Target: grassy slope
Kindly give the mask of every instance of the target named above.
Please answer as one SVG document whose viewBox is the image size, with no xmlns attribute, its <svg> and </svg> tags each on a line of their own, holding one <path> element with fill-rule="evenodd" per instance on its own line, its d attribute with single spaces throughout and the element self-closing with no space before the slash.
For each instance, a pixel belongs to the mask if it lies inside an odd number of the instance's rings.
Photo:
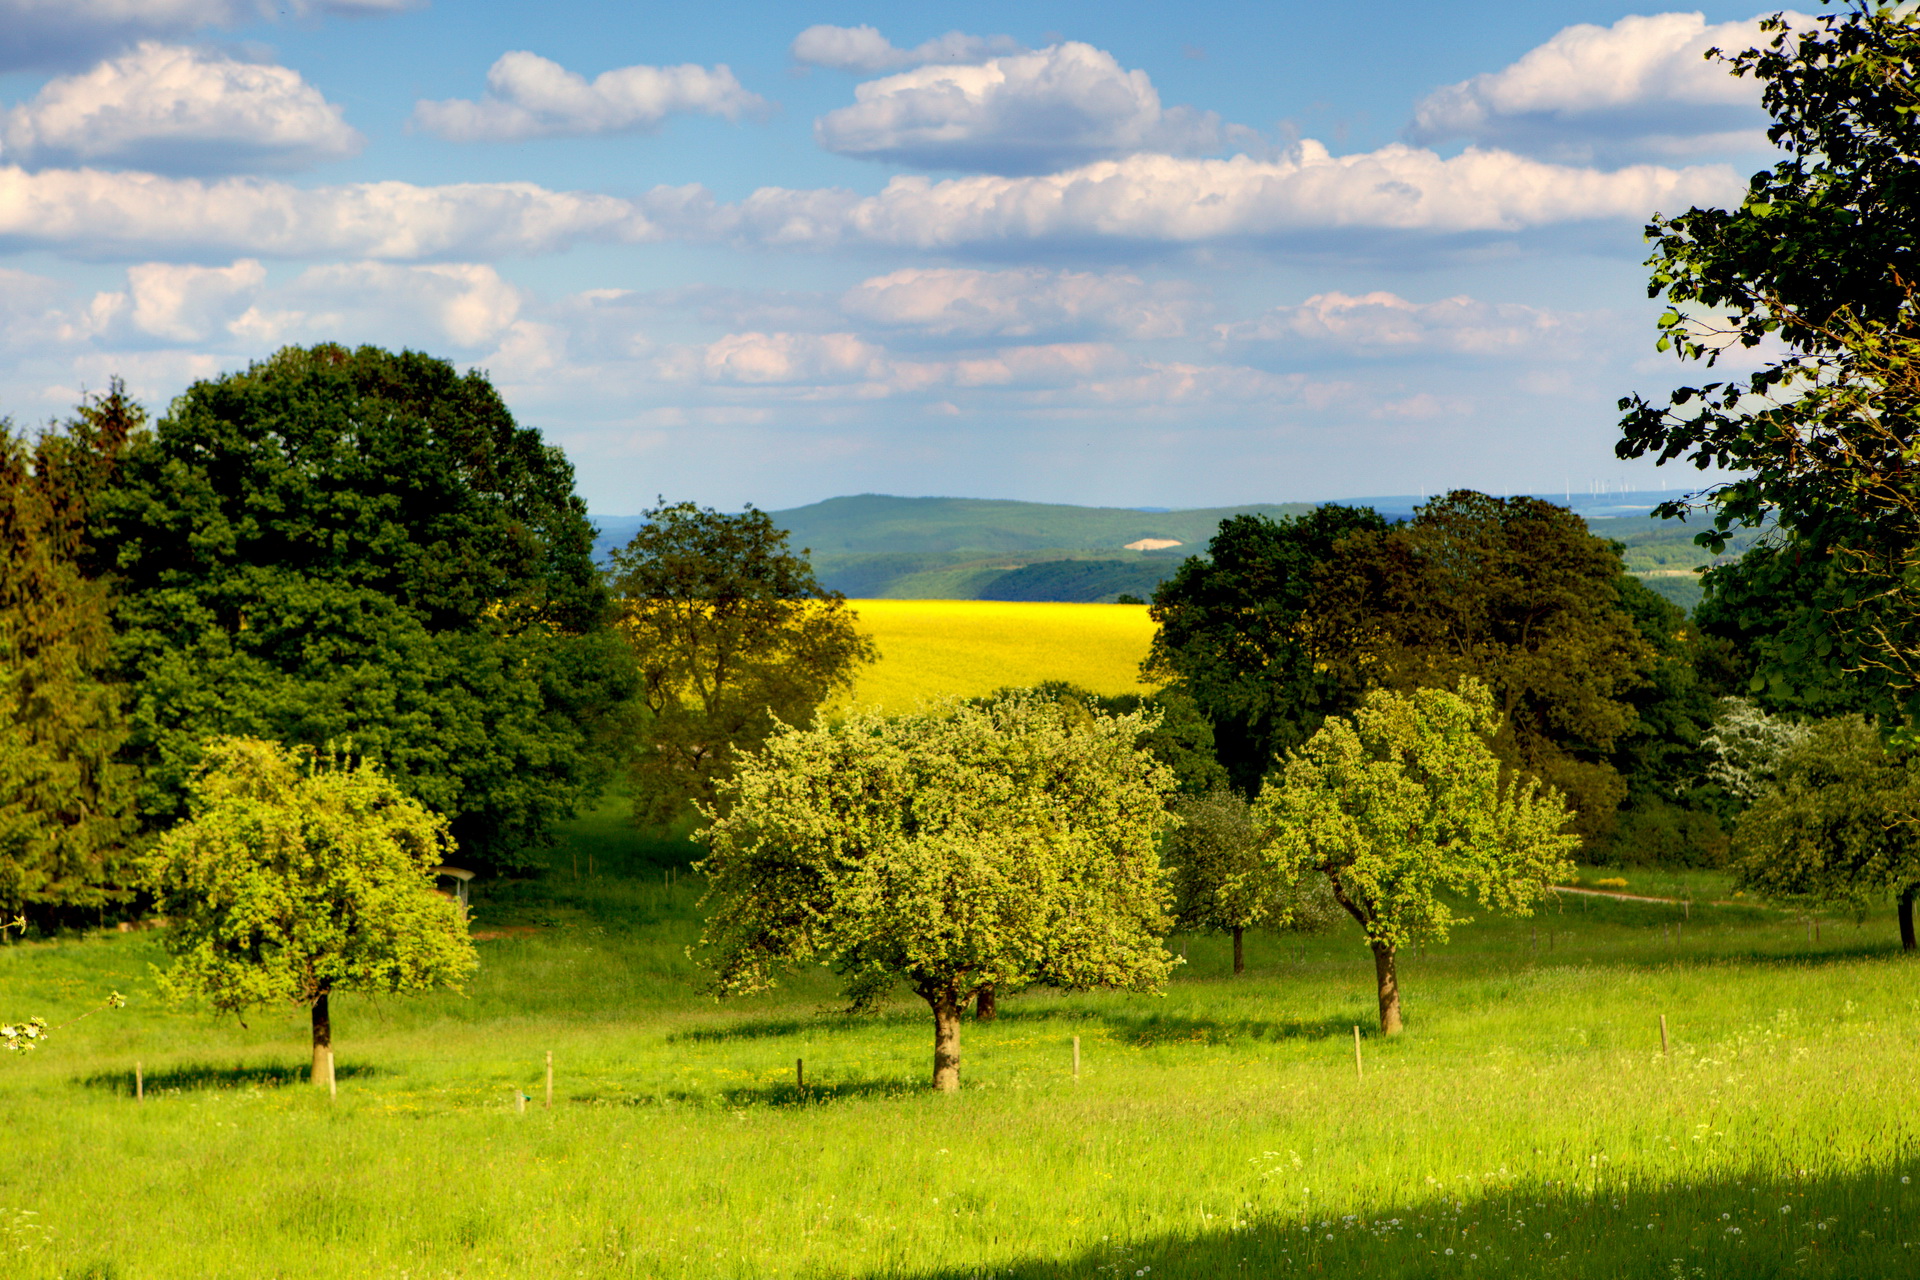
<svg viewBox="0 0 1920 1280">
<path fill-rule="evenodd" d="M 982 695 L 1004 686 L 1065 680 L 1104 694 L 1142 691 L 1137 672 L 1155 630 L 1144 606 L 936 600 L 861 600 L 852 602 L 862 630 L 876 639 L 881 660 L 863 672 L 849 703 L 904 712 L 934 697 Z"/>
<path fill-rule="evenodd" d="M 113 985 L 131 1004 L 63 1031 L 33 1057 L 0 1062 L 0 1114 L 12 1156 L 0 1176 L 0 1223 L 14 1273 L 34 1277 L 636 1276 L 1199 1277 L 1258 1275 L 1672 1277 L 1911 1275 L 1920 1229 L 1911 1111 L 1914 967 L 1891 953 L 1888 922 L 1830 927 L 1814 948 L 1794 920 L 1750 909 L 1696 908 L 1676 941 L 1671 907 L 1589 901 L 1539 923 L 1481 922 L 1405 965 L 1410 1032 L 1395 1044 L 1366 1038 L 1366 1079 L 1355 1080 L 1351 1027 L 1370 1021 L 1370 964 L 1354 936 L 1250 940 L 1250 973 L 1235 980 L 1219 938 L 1180 938 L 1190 962 L 1164 997 L 1015 995 L 996 1024 L 965 1029 L 965 1092 L 956 1100 L 925 1095 L 930 1033 L 924 1011 L 904 1001 L 879 1019 L 842 1019 L 818 970 L 777 995 L 719 1008 L 699 996 L 682 949 L 696 934 L 691 887 L 666 888 L 658 870 L 685 850 L 635 841 L 612 808 L 575 826 L 600 875 L 539 881 L 481 889 L 479 924 L 537 926 L 533 935 L 481 943 L 485 966 L 467 995 L 337 1002 L 341 1096 L 332 1106 L 296 1082 L 303 1024 L 295 1012 L 267 1011 L 244 1028 L 158 1007 L 144 971 L 159 954 L 147 934 L 0 950 L 0 1005 L 62 1017 Z M 555 1111 L 538 1109 L 543 1051 L 559 1064 Z M 136 1057 L 148 1072 L 144 1107 L 127 1096 Z M 1658 1055 L 1658 1014 L 1669 1016 L 1673 1055 Z M 1082 1039 L 1083 1079 L 1069 1078 L 1072 1036 Z M 810 1090 L 793 1087 L 794 1058 L 806 1058 Z M 537 1096 L 527 1114 L 513 1111 L 515 1089 Z"/>
</svg>

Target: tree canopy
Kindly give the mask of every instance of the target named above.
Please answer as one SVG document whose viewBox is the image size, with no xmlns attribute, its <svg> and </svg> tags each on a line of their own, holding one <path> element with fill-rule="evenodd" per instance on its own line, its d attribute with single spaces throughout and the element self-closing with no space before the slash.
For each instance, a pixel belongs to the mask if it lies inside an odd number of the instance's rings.
<svg viewBox="0 0 1920 1280">
<path fill-rule="evenodd" d="M 131 685 L 132 752 L 143 770 L 142 810 L 156 827 L 178 818 L 205 739 L 237 733 L 292 743 L 350 742 L 419 799 L 447 815 L 467 857 L 482 863 L 513 864 L 605 776 L 613 709 L 632 694 L 631 664 L 610 625 L 610 604 L 590 557 L 592 532 L 563 454 L 515 422 L 485 377 L 418 353 L 325 346 L 287 349 L 243 372 L 193 384 L 128 452 L 118 482 L 104 495 L 95 543 L 112 551 L 117 670 Z"/>
<path fill-rule="evenodd" d="M 401 992 L 456 985 L 478 964 L 458 903 L 434 891 L 431 871 L 452 852 L 445 821 L 402 793 L 378 766 L 248 738 L 219 738 L 208 744 L 189 792 L 189 818 L 162 835 L 144 862 L 145 883 L 170 924 L 162 939 L 174 962 L 159 984 L 175 1000 L 205 1000 L 218 1010 L 239 1013 L 259 1005 L 290 1002 L 312 1009 L 315 1083 L 326 1081 L 331 1043 L 330 994 L 339 991 Z"/>
<path fill-rule="evenodd" d="M 1171 821 L 1164 802 L 1172 779 L 1137 743 L 1147 725 L 1143 716 L 1076 716 L 1058 703 L 1016 695 L 985 706 L 957 703 L 929 713 L 890 719 L 860 712 L 840 722 L 783 730 L 741 757 L 705 832 L 711 913 L 700 950 L 722 995 L 765 990 L 785 964 L 825 963 L 840 973 L 856 1006 L 869 1004 L 903 980 L 930 1006 L 935 1020 L 934 1088 L 959 1088 L 959 1016 L 964 1005 L 986 986 L 1005 991 L 1040 981 L 1064 989 L 1150 989 L 1166 978 L 1173 961 L 1161 946 L 1169 895 L 1156 841 Z"/>
<path fill-rule="evenodd" d="M 1470 894 L 1488 908 L 1527 914 L 1557 879 L 1573 870 L 1566 858 L 1580 841 L 1563 831 L 1570 816 L 1559 794 L 1529 776 L 1502 778 L 1502 765 L 1487 741 L 1499 727 L 1494 698 L 1485 685 L 1467 677 L 1455 693 L 1431 688 L 1404 693 L 1376 689 L 1352 717 L 1330 717 L 1303 747 L 1291 753 L 1255 805 L 1255 820 L 1270 834 L 1269 859 L 1282 878 L 1324 874 L 1337 901 L 1359 922 L 1375 958 L 1381 1031 L 1396 1035 L 1402 1027 L 1396 957 L 1402 947 L 1419 940 L 1445 941 L 1456 918 L 1447 897 Z"/>
<path fill-rule="evenodd" d="M 648 825 L 667 825 L 687 812 L 689 804 L 712 805 L 741 752 L 755 749 L 781 724 L 804 724 L 834 692 L 850 687 L 855 670 L 878 656 L 871 641 L 859 633 L 843 596 L 819 587 L 804 550 L 796 555 L 766 513 L 753 508 L 731 515 L 685 503 L 659 504 L 643 514 L 647 523 L 626 547 L 611 555 L 611 581 L 620 601 L 623 631 L 636 656 L 647 713 L 634 775 L 636 815 Z"/>
<path fill-rule="evenodd" d="M 1173 887 L 1175 924 L 1181 928 L 1230 933 L 1233 941 L 1233 972 L 1244 972 L 1244 932 L 1251 927 L 1271 927 L 1310 931 L 1326 927 L 1341 913 L 1324 886 L 1278 875 L 1265 854 L 1262 834 L 1254 823 L 1248 801 L 1224 787 L 1204 795 L 1181 795 L 1172 804 L 1179 823 L 1166 837 L 1163 854 Z"/>
</svg>

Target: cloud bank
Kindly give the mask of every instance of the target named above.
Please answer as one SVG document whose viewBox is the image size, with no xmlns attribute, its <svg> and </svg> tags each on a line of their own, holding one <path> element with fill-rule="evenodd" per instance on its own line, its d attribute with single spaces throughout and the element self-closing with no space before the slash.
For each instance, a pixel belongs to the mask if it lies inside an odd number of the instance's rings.
<svg viewBox="0 0 1920 1280">
<path fill-rule="evenodd" d="M 929 63 L 976 63 L 995 56 L 1021 52 L 1023 47 L 1008 35 L 981 37 L 953 31 L 908 50 L 896 47 L 873 26 L 843 27 L 820 23 L 801 32 L 790 46 L 791 57 L 799 64 L 867 74 Z"/>
<path fill-rule="evenodd" d="M 733 120 L 768 105 L 760 97 L 744 89 L 726 65 L 709 68 L 691 64 L 666 67 L 636 65 L 603 72 L 591 82 L 548 59 L 521 50 L 502 55 L 487 72 L 487 94 L 478 100 L 420 101 L 414 111 L 414 125 L 456 143 L 651 131 L 672 114 L 701 113 Z"/>
<path fill-rule="evenodd" d="M 45 67 L 74 67 L 131 47 L 141 40 L 179 38 L 210 28 L 229 28 L 251 22 L 318 15 L 377 16 L 419 7 L 425 0 L 0 0 L 0 71 Z"/>
</svg>

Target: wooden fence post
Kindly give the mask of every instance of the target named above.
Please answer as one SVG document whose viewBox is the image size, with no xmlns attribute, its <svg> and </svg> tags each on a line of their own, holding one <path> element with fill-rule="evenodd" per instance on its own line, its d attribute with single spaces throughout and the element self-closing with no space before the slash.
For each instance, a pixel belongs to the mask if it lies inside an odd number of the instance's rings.
<svg viewBox="0 0 1920 1280">
<path fill-rule="evenodd" d="M 1081 1047 L 1080 1037 L 1076 1035 L 1072 1041 L 1072 1072 L 1073 1078 L 1076 1082 L 1080 1079 Z"/>
<path fill-rule="evenodd" d="M 135 1069 L 136 1101 L 144 1102 L 144 1083 L 142 1063 L 136 1059 Z"/>
<path fill-rule="evenodd" d="M 1660 1014 L 1661 1052 L 1664 1059 L 1668 1054 L 1668 1031 L 1666 1015 Z"/>
<path fill-rule="evenodd" d="M 1356 1067 L 1356 1077 L 1359 1081 L 1364 1079 L 1364 1073 L 1361 1042 L 1361 1032 L 1357 1023 L 1353 1028 L 1354 1052 Z"/>
</svg>

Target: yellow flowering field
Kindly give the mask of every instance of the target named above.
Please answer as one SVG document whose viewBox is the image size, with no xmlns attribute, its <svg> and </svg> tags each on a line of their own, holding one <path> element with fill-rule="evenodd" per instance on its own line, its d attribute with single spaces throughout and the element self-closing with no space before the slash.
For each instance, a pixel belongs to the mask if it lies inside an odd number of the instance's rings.
<svg viewBox="0 0 1920 1280">
<path fill-rule="evenodd" d="M 982 695 L 1001 687 L 1063 680 L 1106 695 L 1148 690 L 1137 676 L 1155 630 L 1145 605 L 929 600 L 862 599 L 850 602 L 862 631 L 875 639 L 881 659 L 861 673 L 855 691 L 841 704 L 904 712 L 941 697 Z"/>
</svg>

